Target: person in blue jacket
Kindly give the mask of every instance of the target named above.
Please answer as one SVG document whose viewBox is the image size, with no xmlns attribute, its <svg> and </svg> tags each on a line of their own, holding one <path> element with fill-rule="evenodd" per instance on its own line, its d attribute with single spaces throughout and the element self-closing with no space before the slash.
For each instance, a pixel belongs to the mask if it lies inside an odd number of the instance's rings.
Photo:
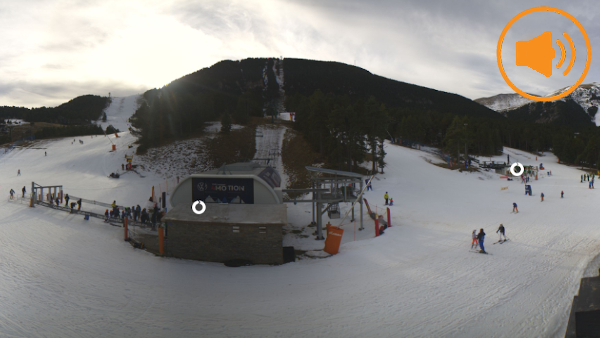
<svg viewBox="0 0 600 338">
<path fill-rule="evenodd" d="M 481 227 L 480 231 L 477 236 L 478 242 L 481 249 L 479 252 L 480 253 L 487 253 L 484 248 L 484 238 L 486 234 L 485 234 L 483 229 Z"/>
<path fill-rule="evenodd" d="M 518 212 L 517 204 L 515 203 L 513 203 L 513 212 L 519 213 Z"/>
</svg>

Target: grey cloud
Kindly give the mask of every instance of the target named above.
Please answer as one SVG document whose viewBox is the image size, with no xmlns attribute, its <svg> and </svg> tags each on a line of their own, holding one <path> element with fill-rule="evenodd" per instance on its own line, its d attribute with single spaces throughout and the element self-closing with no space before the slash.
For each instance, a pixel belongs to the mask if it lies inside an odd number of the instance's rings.
<svg viewBox="0 0 600 338">
<path fill-rule="evenodd" d="M 114 81 L 98 81 L 91 80 L 87 81 L 60 81 L 49 83 L 32 83 L 28 82 L 6 83 L 0 83 L 0 102 L 5 101 L 10 96 L 10 104 L 2 103 L 2 105 L 33 107 L 45 106 L 50 107 L 56 106 L 68 101 L 78 96 L 90 94 L 94 95 L 105 96 L 110 92 L 112 96 L 127 96 L 135 94 L 141 94 L 150 88 L 144 86 L 132 85 Z M 34 96 L 36 104 L 31 104 L 32 97 Z M 28 93 L 31 95 L 24 95 L 20 93 Z"/>
</svg>

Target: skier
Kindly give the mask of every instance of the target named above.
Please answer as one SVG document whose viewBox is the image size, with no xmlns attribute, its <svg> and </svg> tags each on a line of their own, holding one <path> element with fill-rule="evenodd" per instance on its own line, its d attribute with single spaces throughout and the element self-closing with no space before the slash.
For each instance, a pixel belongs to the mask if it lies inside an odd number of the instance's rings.
<svg viewBox="0 0 600 338">
<path fill-rule="evenodd" d="M 561 191 L 561 198 L 565 197 L 564 196 L 564 191 Z"/>
<path fill-rule="evenodd" d="M 16 176 L 21 176 L 21 173 L 19 168 L 18 170 L 18 175 Z"/>
<path fill-rule="evenodd" d="M 76 202 L 71 202 L 70 205 L 71 211 L 69 212 L 73 213 L 75 211 L 73 210 L 76 204 Z"/>
<path fill-rule="evenodd" d="M 116 201 L 115 199 L 111 205 L 113 209 L 116 207 Z"/>
<path fill-rule="evenodd" d="M 388 205 L 388 202 L 389 196 L 387 191 L 384 195 L 385 203 L 385 205 Z"/>
<path fill-rule="evenodd" d="M 78 206 L 78 211 L 81 209 L 82 201 L 81 197 L 77 202 Z"/>
<path fill-rule="evenodd" d="M 499 233 L 499 241 L 497 242 L 501 242 L 502 241 L 502 237 L 504 237 L 504 241 L 506 241 L 507 240 L 505 234 L 505 228 L 502 223 L 496 232 L 497 233 Z"/>
<path fill-rule="evenodd" d="M 513 203 L 513 212 L 518 213 L 518 208 L 516 203 Z"/>
<path fill-rule="evenodd" d="M 66 194 L 65 197 L 65 202 L 66 200 L 65 206 L 68 206 L 69 204 L 69 199 L 70 199 L 68 194 Z"/>
<path fill-rule="evenodd" d="M 581 179 L 580 183 L 584 182 L 583 181 L 583 175 L 581 175 Z"/>
<path fill-rule="evenodd" d="M 10 194 L 10 199 L 14 199 L 14 195 L 15 191 L 11 188 L 9 192 Z"/>
<path fill-rule="evenodd" d="M 486 234 L 484 232 L 482 228 L 481 227 L 480 231 L 477 236 L 478 242 L 481 249 L 479 252 L 480 253 L 487 253 L 484 248 L 484 238 Z"/>
<path fill-rule="evenodd" d="M 27 187 L 23 186 L 22 191 L 22 195 L 23 199 L 26 192 L 26 188 Z"/>
<path fill-rule="evenodd" d="M 393 206 L 393 198 L 390 198 L 389 205 L 389 206 Z"/>
<path fill-rule="evenodd" d="M 541 202 L 545 201 L 544 200 L 544 195 L 545 194 L 541 193 Z"/>
<path fill-rule="evenodd" d="M 109 220 L 109 211 L 107 208 L 104 215 L 105 215 L 105 222 L 108 222 Z"/>
<path fill-rule="evenodd" d="M 45 150 L 45 156 L 47 156 L 47 152 Z"/>
<path fill-rule="evenodd" d="M 473 230 L 472 235 L 472 241 L 471 250 L 476 249 L 478 247 L 477 232 L 476 230 Z"/>
<path fill-rule="evenodd" d="M 141 209 L 140 205 L 137 205 L 136 209 L 137 219 L 140 220 L 141 220 Z"/>
<path fill-rule="evenodd" d="M 60 200 L 58 196 L 57 196 L 55 200 L 57 206 L 58 208 L 59 204 Z"/>
</svg>

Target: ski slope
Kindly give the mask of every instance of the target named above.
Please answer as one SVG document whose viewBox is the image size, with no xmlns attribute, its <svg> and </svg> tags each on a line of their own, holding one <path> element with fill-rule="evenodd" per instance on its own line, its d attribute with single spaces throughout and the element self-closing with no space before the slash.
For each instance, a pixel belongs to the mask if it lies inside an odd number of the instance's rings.
<svg viewBox="0 0 600 338">
<path fill-rule="evenodd" d="M 105 337 L 128 336 L 151 337 L 342 337 L 563 337 L 571 302 L 589 262 L 600 252 L 600 229 L 597 225 L 598 192 L 579 182 L 580 170 L 557 164 L 554 156 L 548 155 L 536 161 L 532 155 L 508 148 L 507 153 L 524 164 L 539 165 L 540 161 L 554 174 L 532 182 L 534 197 L 525 196 L 523 185 L 517 181 L 507 182 L 492 173 L 462 173 L 443 169 L 427 162 L 428 153 L 388 144 L 386 173 L 378 176 L 365 198 L 380 208 L 386 190 L 394 200 L 392 227 L 381 237 L 355 241 L 346 234 L 339 254 L 330 258 L 304 260 L 279 266 L 226 267 L 220 264 L 157 257 L 142 250 L 136 250 L 122 240 L 122 230 L 93 219 L 88 221 L 58 211 L 8 201 L 9 188 L 30 190 L 31 180 L 41 184 L 63 184 L 66 193 L 93 199 L 130 205 L 145 203 L 153 183 L 163 179 L 148 172 L 145 178 L 129 173 L 114 181 L 105 176 L 119 169 L 134 139 L 127 131 L 118 135 L 81 138 L 85 144 L 66 139 L 37 142 L 33 148 L 17 149 L 0 156 L 0 184 L 7 196 L 0 204 L 0 320 L 0 336 L 53 337 Z M 487 233 L 485 245 L 490 255 L 469 253 L 471 230 L 481 228 Z M 311 219 L 308 204 L 288 205 L 290 223 L 307 224 Z M 502 222 L 511 241 L 500 245 L 492 245 L 497 237 L 494 232 Z M 366 215 L 364 237 L 372 237 L 372 224 Z M 513 201 L 519 204 L 519 214 L 511 213 Z M 117 152 L 109 152 L 112 142 L 117 144 Z M 347 234 L 354 232 L 350 225 L 345 226 Z M 538 197 L 542 191 L 546 197 L 543 203 Z M 561 189 L 566 197 L 559 199 Z"/>
<path fill-rule="evenodd" d="M 141 96 L 136 94 L 126 97 L 111 97 L 112 102 L 105 111 L 107 115 L 107 122 L 98 121 L 104 130 L 109 124 L 121 131 L 127 131 L 129 127 L 129 123 L 128 120 L 139 107 L 138 100 Z"/>
</svg>

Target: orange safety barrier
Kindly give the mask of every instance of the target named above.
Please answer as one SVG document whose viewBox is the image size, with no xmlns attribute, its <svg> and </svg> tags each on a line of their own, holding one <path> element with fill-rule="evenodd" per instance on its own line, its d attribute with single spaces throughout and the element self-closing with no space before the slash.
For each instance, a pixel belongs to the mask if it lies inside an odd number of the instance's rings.
<svg viewBox="0 0 600 338">
<path fill-rule="evenodd" d="M 115 151 L 116 151 L 116 145 L 113 144 L 112 146 L 112 150 Z"/>
<path fill-rule="evenodd" d="M 344 230 L 334 226 L 328 226 L 327 235 L 325 242 L 324 252 L 326 252 L 333 255 L 339 253 L 339 248 L 343 234 Z"/>
<path fill-rule="evenodd" d="M 379 235 L 379 219 L 376 215 L 374 222 L 375 222 L 375 237 L 378 237 Z"/>
<path fill-rule="evenodd" d="M 124 240 L 127 241 L 128 237 L 128 231 L 127 218 L 125 218 L 124 221 Z"/>
<path fill-rule="evenodd" d="M 164 228 L 160 227 L 158 229 L 159 248 L 159 253 L 162 255 L 164 255 Z"/>
</svg>

